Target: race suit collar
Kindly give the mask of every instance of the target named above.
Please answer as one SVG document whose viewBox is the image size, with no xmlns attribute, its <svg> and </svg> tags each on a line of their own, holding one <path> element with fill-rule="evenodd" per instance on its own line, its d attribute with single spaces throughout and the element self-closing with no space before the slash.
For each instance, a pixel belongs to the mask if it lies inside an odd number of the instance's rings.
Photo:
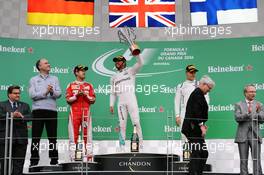
<svg viewBox="0 0 264 175">
<path fill-rule="evenodd" d="M 83 84 L 84 82 L 85 81 L 80 81 L 76 80 L 74 81 L 78 84 Z"/>
<path fill-rule="evenodd" d="M 126 71 L 127 69 L 128 68 L 123 68 L 125 69 L 119 70 L 117 71 L 120 72 L 120 73 Z"/>
<path fill-rule="evenodd" d="M 195 79 L 191 81 L 191 80 L 186 79 L 186 82 L 191 83 L 197 81 Z"/>
</svg>

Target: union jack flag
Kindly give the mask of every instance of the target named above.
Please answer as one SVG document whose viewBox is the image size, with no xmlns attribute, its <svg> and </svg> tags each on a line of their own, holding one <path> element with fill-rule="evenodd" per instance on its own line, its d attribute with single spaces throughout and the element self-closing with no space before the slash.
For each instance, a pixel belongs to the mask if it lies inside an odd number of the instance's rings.
<svg viewBox="0 0 264 175">
<path fill-rule="evenodd" d="M 175 0 L 109 0 L 109 20 L 111 28 L 122 27 L 126 27 L 124 26 L 131 27 L 170 27 L 175 26 Z"/>
</svg>

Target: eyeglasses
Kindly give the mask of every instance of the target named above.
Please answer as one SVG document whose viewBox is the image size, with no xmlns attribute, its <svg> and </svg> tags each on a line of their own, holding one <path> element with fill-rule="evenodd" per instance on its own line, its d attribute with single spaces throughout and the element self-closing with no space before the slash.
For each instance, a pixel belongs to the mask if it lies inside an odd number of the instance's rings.
<svg viewBox="0 0 264 175">
<path fill-rule="evenodd" d="M 18 95 L 21 93 L 19 92 L 14 92 L 11 94 Z"/>
<path fill-rule="evenodd" d="M 206 84 L 210 91 L 213 87 L 211 86 L 209 86 L 209 84 Z"/>
</svg>

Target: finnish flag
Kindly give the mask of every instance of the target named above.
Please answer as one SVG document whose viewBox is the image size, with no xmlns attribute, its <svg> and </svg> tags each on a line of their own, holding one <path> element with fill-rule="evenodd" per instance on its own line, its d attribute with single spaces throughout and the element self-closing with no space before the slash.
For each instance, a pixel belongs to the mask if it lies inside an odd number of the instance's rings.
<svg viewBox="0 0 264 175">
<path fill-rule="evenodd" d="M 190 4 L 191 18 L 192 26 L 209 25 L 225 24 L 238 23 L 243 23 L 256 22 L 258 21 L 257 0 L 190 0 Z"/>
</svg>

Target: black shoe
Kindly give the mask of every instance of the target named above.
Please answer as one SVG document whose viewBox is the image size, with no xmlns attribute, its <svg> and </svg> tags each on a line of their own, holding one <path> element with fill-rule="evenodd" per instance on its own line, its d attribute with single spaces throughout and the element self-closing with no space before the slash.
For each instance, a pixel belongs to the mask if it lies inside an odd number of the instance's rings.
<svg viewBox="0 0 264 175">
<path fill-rule="evenodd" d="M 50 165 L 58 165 L 58 160 L 51 160 Z"/>
</svg>

